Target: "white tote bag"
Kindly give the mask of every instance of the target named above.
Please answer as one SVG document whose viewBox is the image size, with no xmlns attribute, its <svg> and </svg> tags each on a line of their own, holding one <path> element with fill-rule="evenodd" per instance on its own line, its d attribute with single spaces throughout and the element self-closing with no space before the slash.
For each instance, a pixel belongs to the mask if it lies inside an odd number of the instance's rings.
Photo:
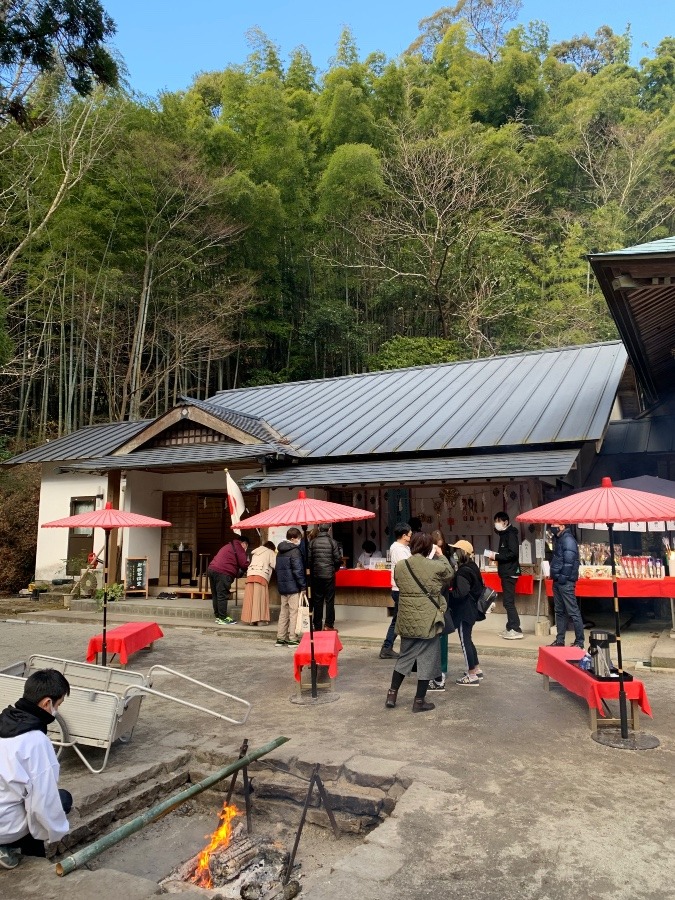
<svg viewBox="0 0 675 900">
<path fill-rule="evenodd" d="M 302 634 L 310 631 L 310 614 L 308 598 L 304 590 L 300 595 L 300 599 L 297 613 L 295 633 L 298 634 Z"/>
</svg>

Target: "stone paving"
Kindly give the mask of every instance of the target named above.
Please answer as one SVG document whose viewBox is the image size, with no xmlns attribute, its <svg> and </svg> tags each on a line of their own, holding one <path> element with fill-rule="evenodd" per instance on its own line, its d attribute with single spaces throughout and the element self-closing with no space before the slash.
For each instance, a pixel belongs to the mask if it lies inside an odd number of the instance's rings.
<svg viewBox="0 0 675 900">
<path fill-rule="evenodd" d="M 591 741 L 585 702 L 556 686 L 545 693 L 525 640 L 512 650 L 529 656 L 496 656 L 482 650 L 485 679 L 479 688 L 451 687 L 432 696 L 437 709 L 421 716 L 410 713 L 414 684 L 404 683 L 396 710 L 383 707 L 393 664 L 378 659 L 373 638 L 344 635 L 336 702 L 315 706 L 293 704 L 292 650 L 275 648 L 268 638 L 241 627 L 217 629 L 206 627 L 168 627 L 152 654 L 138 653 L 129 667 L 144 671 L 159 662 L 246 697 L 255 706 L 244 728 L 229 727 L 157 698 L 145 698 L 132 744 L 114 747 L 107 770 L 92 776 L 73 755 L 63 754 L 62 781 L 79 799 L 131 779 L 138 768 L 189 751 L 209 758 L 213 767 L 235 755 L 244 735 L 254 748 L 283 733 L 292 739 L 272 757 L 280 765 L 321 763 L 327 776 L 357 771 L 361 779 L 398 779 L 403 787 L 392 813 L 360 843 L 304 879 L 303 896 L 316 900 L 470 897 L 480 900 L 564 900 L 586 894 L 604 900 L 671 900 L 675 883 L 675 834 L 672 795 L 675 771 L 675 674 L 641 670 L 655 715 L 642 726 L 661 740 L 659 749 L 644 752 L 614 751 Z M 57 879 L 51 861 L 23 861 L 16 870 L 0 873 L 0 897 L 91 900 L 150 898 L 158 888 L 141 872 L 119 873 L 112 852 L 103 867 Z M 48 622 L 0 623 L 0 666 L 39 653 L 82 660 L 93 625 L 58 619 Z M 450 659 L 451 676 L 462 673 L 457 645 L 453 641 Z M 170 691 L 178 688 L 170 678 L 156 687 Z"/>
</svg>

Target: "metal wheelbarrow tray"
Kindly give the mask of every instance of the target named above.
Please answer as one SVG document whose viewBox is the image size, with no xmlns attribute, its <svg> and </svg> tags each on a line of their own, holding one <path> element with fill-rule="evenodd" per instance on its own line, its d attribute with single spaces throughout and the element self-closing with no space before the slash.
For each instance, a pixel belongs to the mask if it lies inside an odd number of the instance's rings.
<svg viewBox="0 0 675 900">
<path fill-rule="evenodd" d="M 130 740 L 139 715 L 144 694 L 157 696 L 205 713 L 230 723 L 240 725 L 246 722 L 252 706 L 247 701 L 161 665 L 153 666 L 147 674 L 57 658 L 35 655 L 25 663 L 20 661 L 0 670 L 0 709 L 14 702 L 23 694 L 23 685 L 27 677 L 38 669 L 53 668 L 63 673 L 70 683 L 71 692 L 60 708 L 55 721 L 47 731 L 59 757 L 64 747 L 71 747 L 90 771 L 95 774 L 102 772 L 107 764 L 111 746 L 117 741 L 124 744 Z M 243 718 L 237 719 L 152 688 L 153 675 L 160 672 L 167 673 L 245 706 Z M 100 768 L 95 768 L 81 750 L 83 746 L 104 749 L 105 754 Z"/>
</svg>

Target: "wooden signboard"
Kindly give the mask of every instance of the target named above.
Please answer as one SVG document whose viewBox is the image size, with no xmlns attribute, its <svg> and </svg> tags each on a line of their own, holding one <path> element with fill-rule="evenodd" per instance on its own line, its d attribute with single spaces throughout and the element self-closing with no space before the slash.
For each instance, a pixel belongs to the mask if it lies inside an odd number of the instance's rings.
<svg viewBox="0 0 675 900">
<path fill-rule="evenodd" d="M 148 579 L 147 558 L 127 558 L 125 569 L 125 594 L 141 594 L 146 597 L 148 596 Z"/>
</svg>

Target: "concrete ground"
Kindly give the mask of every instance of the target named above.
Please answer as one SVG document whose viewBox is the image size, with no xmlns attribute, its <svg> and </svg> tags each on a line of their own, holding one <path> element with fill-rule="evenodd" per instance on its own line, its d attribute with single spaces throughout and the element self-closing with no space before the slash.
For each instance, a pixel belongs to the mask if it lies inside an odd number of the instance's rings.
<svg viewBox="0 0 675 900">
<path fill-rule="evenodd" d="M 233 756 L 245 735 L 254 748 L 283 733 L 291 739 L 276 754 L 335 767 L 365 756 L 364 766 L 407 773 L 409 785 L 390 817 L 356 846 L 346 841 L 343 855 L 331 853 L 331 865 L 306 873 L 302 895 L 315 900 L 471 897 L 480 900 L 561 900 L 586 895 L 602 900 L 668 900 L 675 894 L 675 830 L 672 789 L 675 772 L 675 674 L 641 669 L 655 717 L 642 720 L 644 729 L 661 740 L 659 749 L 640 752 L 612 750 L 591 741 L 586 703 L 556 685 L 546 694 L 533 666 L 538 637 L 510 643 L 493 636 L 478 639 L 485 678 L 480 688 L 451 687 L 430 697 L 438 704 L 433 712 L 414 716 L 410 710 L 415 686 L 405 681 L 395 710 L 383 707 L 393 663 L 379 660 L 376 650 L 381 633 L 354 635 L 344 628 L 336 702 L 315 706 L 293 704 L 292 650 L 274 648 L 268 636 L 242 626 L 217 629 L 210 623 L 177 626 L 164 623 L 165 636 L 150 654 L 137 654 L 130 667 L 143 671 L 158 662 L 248 698 L 255 708 L 244 728 L 229 727 L 157 698 L 145 698 L 132 744 L 114 747 L 107 770 L 93 776 L 69 753 L 64 754 L 61 783 L 76 796 L 131 778 L 140 765 L 186 751 L 210 753 L 213 760 Z M 109 853 L 104 867 L 57 879 L 50 861 L 23 861 L 16 870 L 0 873 L 0 897 L 83 900 L 144 899 L 157 891 L 147 872 L 124 873 L 115 869 L 115 853 Z M 92 625 L 56 616 L 50 622 L 0 622 L 0 667 L 36 653 L 83 660 Z M 638 660 L 661 639 L 664 629 L 626 634 L 625 657 Z M 456 641 L 451 637 L 451 676 L 462 672 Z M 154 686 L 170 691 L 178 687 L 169 679 Z M 181 825 L 177 820 L 173 845 L 181 844 Z M 185 835 L 185 859 L 194 852 Z"/>
</svg>

